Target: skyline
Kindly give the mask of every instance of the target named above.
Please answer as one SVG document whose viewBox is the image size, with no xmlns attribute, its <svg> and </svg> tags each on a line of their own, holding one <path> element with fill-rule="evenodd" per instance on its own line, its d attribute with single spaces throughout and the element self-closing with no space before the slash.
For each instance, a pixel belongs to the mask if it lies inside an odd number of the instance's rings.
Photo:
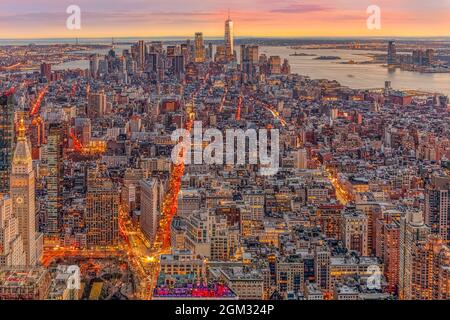
<svg viewBox="0 0 450 320">
<path fill-rule="evenodd" d="M 450 38 L 402 38 L 378 35 L 377 40 L 312 36 L 305 41 L 282 34 L 283 38 L 267 35 L 235 41 L 234 27 L 242 23 L 227 12 L 224 20 L 186 26 L 197 31 L 184 37 L 164 38 L 107 36 L 88 40 L 79 35 L 43 40 L 0 40 L 0 300 L 145 300 L 226 302 L 213 308 L 176 306 L 174 315 L 267 315 L 276 309 L 271 301 L 343 300 L 450 300 L 450 127 L 447 119 L 450 109 Z M 286 6 L 287 0 L 274 0 L 285 6 L 270 10 L 282 18 L 289 10 L 329 15 L 331 8 L 314 5 Z M 80 17 L 76 14 L 66 22 L 67 29 L 80 27 Z M 223 32 L 211 38 L 213 30 L 203 28 L 208 24 L 221 25 Z M 38 16 L 45 16 L 44 8 L 29 6 L 28 11 L 39 10 Z M 117 28 L 98 17 L 103 29 Z M 413 0 L 413 11 L 424 10 L 422 4 Z M 143 9 L 150 1 L 131 1 Z M 66 12 L 80 12 L 79 7 L 72 4 Z M 274 25 L 267 21 L 264 31 L 270 33 Z M 380 21 L 367 21 L 368 30 Z M 112 0 L 111 11 L 122 6 Z M 235 300 L 264 302 L 248 304 Z M 440 6 L 426 6 L 430 12 Z M 48 5 L 56 0 L 40 0 Z M 33 29 L 24 22 L 23 30 Z"/>
<path fill-rule="evenodd" d="M 369 16 L 366 12 L 367 7 L 373 3 L 362 1 L 355 5 L 352 1 L 344 0 L 299 1 L 283 0 L 272 1 L 250 0 L 241 3 L 235 0 L 231 0 L 226 3 L 215 1 L 202 2 L 197 0 L 185 1 L 177 0 L 166 3 L 158 3 L 152 0 L 132 0 L 125 3 L 117 0 L 107 1 L 103 0 L 92 3 L 86 0 L 70 1 L 40 0 L 36 1 L 24 0 L 19 8 L 14 1 L 6 0 L 0 5 L 0 39 L 58 38 L 145 37 L 187 37 L 198 31 L 203 31 L 205 38 L 223 37 L 223 22 L 230 10 L 232 19 L 238 26 L 235 31 L 235 37 L 407 37 L 441 37 L 450 35 L 442 30 L 450 30 L 450 22 L 447 18 L 450 13 L 450 1 L 433 1 L 426 3 L 419 1 L 397 1 L 393 4 L 385 0 L 378 1 L 381 11 L 381 30 L 368 30 L 365 23 Z M 66 30 L 67 6 L 77 4 L 81 9 L 81 30 Z"/>
</svg>

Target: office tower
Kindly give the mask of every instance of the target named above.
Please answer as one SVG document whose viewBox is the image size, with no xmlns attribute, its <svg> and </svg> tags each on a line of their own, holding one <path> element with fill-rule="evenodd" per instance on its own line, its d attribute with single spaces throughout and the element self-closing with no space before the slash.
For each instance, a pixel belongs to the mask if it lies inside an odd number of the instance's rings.
<svg viewBox="0 0 450 320">
<path fill-rule="evenodd" d="M 426 239 L 430 232 L 429 227 L 425 225 L 423 218 L 422 213 L 418 211 L 414 211 L 412 212 L 408 212 L 400 219 L 400 242 L 399 283 L 399 298 L 405 300 L 410 300 L 412 297 L 412 260 L 414 248 L 418 242 Z"/>
<path fill-rule="evenodd" d="M 99 60 L 98 74 L 101 76 L 105 75 L 109 73 L 109 69 L 108 60 L 104 59 L 100 59 L 102 60 Z"/>
<path fill-rule="evenodd" d="M 285 75 L 289 75 L 291 72 L 291 67 L 288 60 L 286 59 L 284 59 L 283 64 L 281 68 L 281 73 Z"/>
<path fill-rule="evenodd" d="M 355 251 L 364 256 L 368 256 L 368 220 L 367 216 L 363 213 L 359 211 L 349 209 L 343 212 L 342 231 L 342 239 L 346 248 L 351 251 Z"/>
<path fill-rule="evenodd" d="M 98 54 L 94 54 L 90 56 L 90 74 L 92 78 L 96 79 L 98 75 L 99 65 L 99 58 Z"/>
<path fill-rule="evenodd" d="M 146 48 L 145 41 L 141 40 L 139 40 L 137 44 L 137 59 L 138 67 L 140 70 L 144 70 L 145 68 L 146 50 L 147 52 Z"/>
<path fill-rule="evenodd" d="M 25 135 L 25 126 L 24 121 L 22 118 L 19 123 L 17 143 L 15 149 L 12 163 L 11 182 L 11 196 L 13 204 L 13 214 L 19 219 L 19 233 L 23 241 L 26 260 L 26 265 L 34 265 L 38 262 L 40 249 L 37 242 L 38 238 L 36 232 L 36 217 L 35 194 L 35 174 L 32 163 L 31 153 L 28 142 Z"/>
<path fill-rule="evenodd" d="M 152 72 L 158 72 L 159 64 L 158 65 L 159 58 L 159 54 L 156 52 L 150 52 L 147 56 L 147 70 L 151 71 Z"/>
<path fill-rule="evenodd" d="M 328 247 L 324 246 L 322 247 L 316 247 L 314 254 L 314 263 L 316 283 L 319 288 L 327 292 L 331 290 L 330 262 L 331 254 Z"/>
<path fill-rule="evenodd" d="M 298 150 L 294 153 L 294 164 L 296 169 L 306 169 L 308 168 L 308 164 L 307 153 L 306 149 L 303 148 Z"/>
<path fill-rule="evenodd" d="M 269 71 L 270 75 L 277 75 L 281 74 L 281 58 L 278 56 L 271 56 L 269 59 L 268 63 L 269 65 Z"/>
<path fill-rule="evenodd" d="M 106 94 L 103 92 L 105 91 L 101 91 L 97 93 L 89 93 L 88 100 L 87 112 L 88 116 L 92 118 L 99 117 L 103 116 L 106 112 Z"/>
<path fill-rule="evenodd" d="M 41 116 L 36 116 L 38 117 L 33 118 L 30 128 L 30 138 L 32 150 L 32 154 L 33 160 L 41 160 L 42 145 L 45 144 L 46 140 L 45 122 Z"/>
<path fill-rule="evenodd" d="M 214 58 L 215 62 L 223 63 L 226 62 L 226 50 L 225 46 L 221 45 L 219 45 L 216 47 L 216 51 L 215 56 Z"/>
<path fill-rule="evenodd" d="M 425 241 L 421 241 L 414 245 L 411 264 L 411 292 L 409 298 L 411 300 L 429 300 L 448 299 L 449 295 L 448 271 L 450 267 L 450 249 L 440 237 L 436 235 L 429 235 Z"/>
<path fill-rule="evenodd" d="M 252 65 L 257 65 L 259 62 L 259 46 L 257 45 L 249 45 L 247 51 L 248 49 L 248 53 L 247 57 Z"/>
<path fill-rule="evenodd" d="M 87 247 L 106 246 L 117 246 L 119 233 L 118 224 L 119 202 L 119 193 L 112 181 L 101 169 L 97 168 L 88 170 L 88 175 L 86 201 L 86 217 L 85 217 L 87 236 Z"/>
<path fill-rule="evenodd" d="M 256 45 L 241 45 L 241 71 L 250 76 L 254 76 L 254 69 L 257 64 L 258 64 L 259 56 L 259 47 Z"/>
<path fill-rule="evenodd" d="M 180 46 L 180 52 L 181 54 L 184 58 L 185 63 L 189 62 L 191 58 L 191 51 L 190 44 L 188 43 L 182 43 Z"/>
<path fill-rule="evenodd" d="M 212 61 L 214 56 L 213 49 L 213 43 L 210 42 L 208 45 L 208 59 Z"/>
<path fill-rule="evenodd" d="M 204 45 L 203 34 L 200 32 L 196 33 L 195 34 L 195 62 L 200 63 L 205 61 L 205 47 Z"/>
<path fill-rule="evenodd" d="M 234 38 L 233 21 L 232 21 L 229 16 L 225 23 L 225 42 L 226 58 L 229 62 L 230 61 L 234 60 Z"/>
<path fill-rule="evenodd" d="M 142 231 L 145 236 L 150 242 L 154 242 L 155 240 L 159 223 L 160 214 L 158 210 L 158 179 L 152 179 L 140 181 L 141 195 L 141 207 L 140 226 Z"/>
<path fill-rule="evenodd" d="M 184 56 L 182 55 L 178 55 L 174 57 L 173 62 L 173 66 L 174 74 L 179 78 L 177 79 L 181 79 L 185 72 L 184 63 Z"/>
<path fill-rule="evenodd" d="M 266 55 L 264 53 L 260 55 L 258 61 L 258 62 L 260 65 L 264 65 L 268 63 L 268 59 Z"/>
<path fill-rule="evenodd" d="M 55 237 L 59 236 L 59 216 L 61 204 L 60 193 L 61 168 L 62 160 L 62 127 L 57 124 L 50 124 L 47 145 L 46 159 L 48 172 L 46 179 L 47 203 L 47 210 L 46 210 L 44 231 L 46 235 Z"/>
<path fill-rule="evenodd" d="M 249 61 L 248 53 L 248 49 L 247 51 L 248 46 L 244 44 L 243 43 L 240 47 L 240 63 L 241 69 L 244 73 L 244 63 Z"/>
<path fill-rule="evenodd" d="M 427 66 L 429 66 L 433 64 L 434 62 L 434 50 L 432 49 L 427 49 L 425 53 L 425 59 L 424 64 Z"/>
<path fill-rule="evenodd" d="M 40 65 L 40 74 L 41 78 L 45 78 L 47 81 L 51 81 L 51 75 L 52 73 L 51 64 L 45 63 L 45 62 Z"/>
<path fill-rule="evenodd" d="M 421 66 L 430 66 L 433 64 L 434 60 L 434 53 L 435 53 L 433 49 L 429 49 L 425 50 L 414 50 L 412 54 L 412 62 L 414 65 Z"/>
<path fill-rule="evenodd" d="M 5 96 L 0 96 L 0 193 L 8 193 L 9 191 L 10 174 L 11 170 L 11 164 L 12 156 L 14 148 L 14 138 L 15 134 L 14 127 L 14 107 L 16 103 L 14 96 L 13 95 Z"/>
<path fill-rule="evenodd" d="M 425 195 L 425 223 L 431 228 L 431 232 L 439 235 L 448 243 L 450 243 L 450 178 L 446 176 L 432 176 L 430 183 L 426 186 Z"/>
<path fill-rule="evenodd" d="M 22 266 L 26 265 L 26 256 L 23 245 L 23 242 L 19 232 L 19 221 L 17 216 L 13 214 L 13 210 L 12 199 L 7 194 L 0 194 L 0 267 L 9 267 Z"/>
<path fill-rule="evenodd" d="M 380 231 L 377 234 L 378 241 L 377 242 L 377 256 L 383 261 L 384 267 L 384 274 L 386 278 L 387 284 L 386 290 L 391 293 L 396 294 L 398 291 L 398 286 L 400 270 L 399 271 L 400 253 L 400 224 L 399 220 L 394 219 L 379 219 L 377 222 L 377 229 Z"/>
<path fill-rule="evenodd" d="M 397 63 L 397 58 L 396 45 L 394 41 L 389 41 L 388 46 L 387 60 L 387 64 L 390 66 L 395 66 Z"/>
</svg>

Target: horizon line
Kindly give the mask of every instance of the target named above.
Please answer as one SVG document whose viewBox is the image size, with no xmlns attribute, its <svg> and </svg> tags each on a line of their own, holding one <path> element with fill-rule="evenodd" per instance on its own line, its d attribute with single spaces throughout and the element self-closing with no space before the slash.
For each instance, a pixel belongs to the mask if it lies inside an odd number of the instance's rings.
<svg viewBox="0 0 450 320">
<path fill-rule="evenodd" d="M 382 35 L 374 36 L 360 35 L 338 36 L 325 36 L 327 35 L 319 36 L 249 36 L 246 35 L 242 36 L 235 36 L 234 39 L 245 39 L 249 38 L 258 39 L 319 39 L 323 38 L 330 39 L 349 39 L 353 38 L 364 39 L 383 39 L 387 38 L 406 39 L 412 39 L 427 38 L 431 39 L 442 38 L 450 38 L 450 35 L 414 35 L 410 36 L 390 35 Z M 79 39 L 128 39 L 151 38 L 159 39 L 170 38 L 194 38 L 194 35 L 172 35 L 168 36 L 112 36 L 74 37 L 61 36 L 47 37 L 24 37 L 4 38 L 0 38 L 0 41 L 13 40 L 48 40 Z M 211 36 L 204 36 L 204 39 L 222 39 L 224 35 L 213 35 Z"/>
</svg>

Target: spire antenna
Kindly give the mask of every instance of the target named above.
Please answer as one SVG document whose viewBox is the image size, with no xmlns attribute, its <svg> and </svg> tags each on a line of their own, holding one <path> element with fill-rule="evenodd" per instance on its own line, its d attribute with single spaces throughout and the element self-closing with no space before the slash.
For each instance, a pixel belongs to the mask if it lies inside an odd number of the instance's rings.
<svg viewBox="0 0 450 320">
<path fill-rule="evenodd" d="M 23 117 L 19 120 L 18 133 L 18 139 L 21 140 L 25 140 L 26 129 L 25 126 L 24 118 Z"/>
</svg>

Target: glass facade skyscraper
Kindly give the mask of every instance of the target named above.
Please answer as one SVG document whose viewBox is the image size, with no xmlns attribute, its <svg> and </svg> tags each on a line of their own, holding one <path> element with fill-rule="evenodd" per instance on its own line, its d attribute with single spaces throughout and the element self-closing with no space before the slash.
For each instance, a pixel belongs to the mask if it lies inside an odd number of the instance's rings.
<svg viewBox="0 0 450 320">
<path fill-rule="evenodd" d="M 226 59 L 230 61 L 234 59 L 234 33 L 233 26 L 234 28 L 233 22 L 230 18 L 229 16 L 225 23 L 225 41 Z"/>
<path fill-rule="evenodd" d="M 13 95 L 6 96 L 5 95 L 0 97 L 0 193 L 5 193 L 9 192 L 9 178 L 11 170 L 11 164 L 12 156 L 14 148 L 14 111 L 15 99 Z"/>
</svg>

